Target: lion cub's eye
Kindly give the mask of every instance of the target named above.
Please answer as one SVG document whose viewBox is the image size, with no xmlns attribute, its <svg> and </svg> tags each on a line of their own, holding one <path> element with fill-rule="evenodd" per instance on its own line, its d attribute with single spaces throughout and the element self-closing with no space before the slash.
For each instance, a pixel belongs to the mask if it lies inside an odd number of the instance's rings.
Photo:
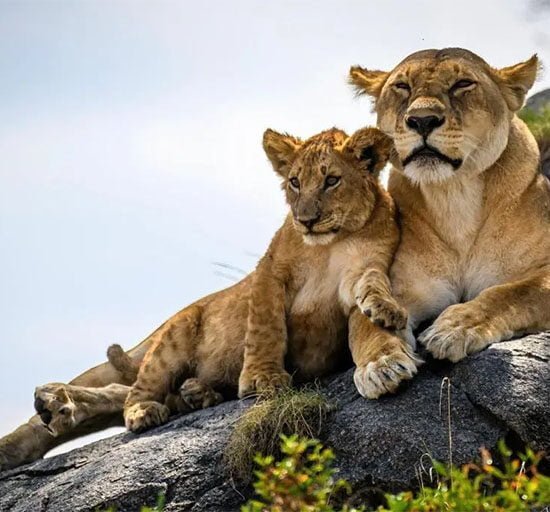
<svg viewBox="0 0 550 512">
<path fill-rule="evenodd" d="M 300 183 L 298 178 L 296 177 L 294 177 L 289 180 L 290 184 L 293 189 L 298 190 L 300 189 Z"/>
<path fill-rule="evenodd" d="M 335 186 L 340 182 L 341 178 L 337 176 L 330 175 L 325 178 L 324 188 L 327 189 Z"/>
<path fill-rule="evenodd" d="M 450 92 L 456 92 L 464 90 L 470 90 L 477 84 L 473 81 L 468 79 L 461 79 L 463 80 L 459 80 L 450 88 Z"/>
</svg>

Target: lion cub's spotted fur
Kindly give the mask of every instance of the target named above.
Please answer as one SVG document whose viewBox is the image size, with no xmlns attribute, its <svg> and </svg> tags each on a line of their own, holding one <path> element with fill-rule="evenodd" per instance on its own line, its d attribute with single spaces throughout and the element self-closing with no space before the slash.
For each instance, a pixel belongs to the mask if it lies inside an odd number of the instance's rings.
<svg viewBox="0 0 550 512">
<path fill-rule="evenodd" d="M 126 400 L 124 414 L 127 428 L 136 431 L 161 423 L 167 419 L 171 409 L 164 403 L 175 378 L 196 378 L 204 387 L 204 392 L 238 386 L 239 397 L 290 383 L 290 371 L 305 379 L 321 376 L 334 369 L 343 355 L 349 340 L 354 361 L 360 368 L 372 364 L 367 373 L 373 382 L 368 393 L 372 398 L 395 388 L 394 382 L 412 376 L 416 367 L 408 351 L 378 342 L 377 334 L 384 330 L 367 318 L 387 327 L 404 328 L 406 315 L 391 296 L 387 273 L 398 239 L 392 202 L 378 184 L 376 175 L 388 159 L 391 141 L 375 129 L 362 129 L 350 137 L 340 130 L 332 129 L 305 141 L 268 130 L 264 137 L 264 148 L 276 171 L 282 178 L 287 200 L 292 210 L 253 273 L 231 288 L 204 298 L 176 315 L 156 334 L 139 370 L 138 377 Z M 383 368 L 375 365 L 385 355 Z"/>
<path fill-rule="evenodd" d="M 417 361 L 396 336 L 387 336 L 384 327 L 402 329 L 406 322 L 406 313 L 392 298 L 387 274 L 399 238 L 391 197 L 378 185 L 378 174 L 387 161 L 392 145 L 390 139 L 374 128 L 365 128 L 350 137 L 335 128 L 304 141 L 268 130 L 264 136 L 264 149 L 281 179 L 291 211 L 254 272 L 232 287 L 206 297 L 179 312 L 127 354 L 118 346 L 109 347 L 108 362 L 84 373 L 69 384 L 50 384 L 36 388 L 35 405 L 39 415 L 0 441 L 0 467 L 9 467 L 35 459 L 64 440 L 118 423 L 123 409 L 127 427 L 136 431 L 164 422 L 171 412 L 182 412 L 213 405 L 222 401 L 221 389 L 234 388 L 242 396 L 289 383 L 291 373 L 301 380 L 316 377 L 335 369 L 348 352 L 348 343 L 360 376 L 355 379 L 361 393 L 372 398 L 396 389 L 399 382 L 415 374 Z"/>
</svg>

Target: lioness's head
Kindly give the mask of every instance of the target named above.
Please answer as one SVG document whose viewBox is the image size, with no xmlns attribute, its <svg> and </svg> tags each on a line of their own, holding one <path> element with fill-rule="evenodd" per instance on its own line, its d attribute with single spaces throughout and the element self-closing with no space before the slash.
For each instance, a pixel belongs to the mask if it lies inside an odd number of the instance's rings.
<svg viewBox="0 0 550 512">
<path fill-rule="evenodd" d="M 341 233 L 356 231 L 365 225 L 374 207 L 376 198 L 377 176 L 387 161 L 392 146 L 391 139 L 375 128 L 363 128 L 349 137 L 341 130 L 331 129 L 303 141 L 295 137 L 268 129 L 264 134 L 263 147 L 275 170 L 283 179 L 283 188 L 294 219 L 294 225 L 307 244 L 328 244 Z"/>
<path fill-rule="evenodd" d="M 460 173 L 476 174 L 484 171 L 498 159 L 507 144 L 511 120 L 515 112 L 521 108 L 527 92 L 534 82 L 538 68 L 537 55 L 524 62 L 501 69 L 492 68 L 482 59 L 470 51 L 457 48 L 423 50 L 409 56 L 389 72 L 368 70 L 357 66 L 350 69 L 350 81 L 359 93 L 365 93 L 375 98 L 375 109 L 378 115 L 378 126 L 395 140 L 396 154 L 391 160 L 395 167 L 416 183 L 433 183 L 442 182 Z"/>
</svg>

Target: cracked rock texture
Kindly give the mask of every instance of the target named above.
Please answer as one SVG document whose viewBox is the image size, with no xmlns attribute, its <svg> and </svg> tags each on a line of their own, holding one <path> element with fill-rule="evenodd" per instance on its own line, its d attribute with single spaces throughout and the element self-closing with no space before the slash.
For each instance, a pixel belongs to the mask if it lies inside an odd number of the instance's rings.
<svg viewBox="0 0 550 512">
<path fill-rule="evenodd" d="M 396 395 L 373 401 L 364 400 L 355 392 L 351 369 L 326 380 L 322 390 L 338 406 L 326 422 L 323 440 L 335 449 L 340 475 L 352 483 L 358 497 L 370 492 L 373 487 L 394 491 L 418 486 L 418 475 L 422 466 L 429 467 L 429 456 L 444 461 L 449 461 L 449 424 L 447 396 L 450 391 L 450 427 L 453 463 L 459 465 L 476 458 L 481 446 L 494 449 L 499 438 L 505 437 L 513 443 L 528 443 L 538 450 L 550 450 L 550 332 L 498 344 L 455 365 L 430 361 L 422 368 L 419 375 Z M 166 494 L 166 511 L 236 511 L 251 491 L 226 477 L 221 459 L 223 450 L 234 423 L 251 402 L 227 402 L 216 407 L 177 418 L 164 426 L 140 435 L 124 434 L 100 441 L 73 451 L 0 474 L 0 511 L 30 511 L 93 511 L 113 505 L 120 511 L 138 511 L 141 504 L 153 504 L 159 492 Z"/>
</svg>

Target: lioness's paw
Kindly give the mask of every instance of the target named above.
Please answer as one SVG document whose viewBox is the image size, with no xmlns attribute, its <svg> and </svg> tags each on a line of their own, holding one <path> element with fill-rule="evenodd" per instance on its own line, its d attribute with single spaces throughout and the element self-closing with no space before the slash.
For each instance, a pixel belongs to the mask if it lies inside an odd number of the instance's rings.
<svg viewBox="0 0 550 512">
<path fill-rule="evenodd" d="M 196 378 L 189 378 L 184 381 L 179 391 L 180 396 L 184 403 L 192 410 L 202 409 L 216 405 L 222 402 L 223 398 L 221 394 L 217 392 L 209 386 L 201 382 Z"/>
<path fill-rule="evenodd" d="M 385 297 L 374 293 L 368 294 L 363 298 L 357 300 L 357 304 L 363 313 L 374 323 L 379 326 L 387 329 L 398 330 L 404 329 L 407 324 L 407 313 L 391 296 Z"/>
<path fill-rule="evenodd" d="M 457 362 L 470 354 L 480 351 L 493 342 L 500 341 L 503 337 L 497 330 L 491 327 L 484 313 L 466 304 L 460 304 L 449 307 L 437 318 L 435 322 L 420 335 L 418 339 L 436 359 L 448 359 L 453 362 Z"/>
<path fill-rule="evenodd" d="M 58 383 L 53 383 L 39 386 L 35 390 L 35 397 L 34 406 L 42 421 L 48 430 L 55 436 L 68 432 L 76 426 L 75 414 L 78 408 L 71 397 L 70 390 L 70 386 Z"/>
<path fill-rule="evenodd" d="M 127 429 L 133 432 L 140 432 L 145 430 L 165 423 L 168 419 L 169 415 L 169 411 L 168 407 L 158 402 L 152 401 L 147 401 L 132 405 L 124 412 L 125 421 L 125 425 Z"/>
<path fill-rule="evenodd" d="M 259 393 L 272 391 L 290 386 L 291 381 L 291 377 L 286 371 L 282 370 L 255 371 L 243 369 L 240 376 L 239 383 L 239 389 L 238 396 L 241 398 Z"/>
<path fill-rule="evenodd" d="M 381 356 L 378 360 L 369 362 L 365 365 L 357 367 L 354 373 L 354 382 L 358 391 L 364 398 L 375 399 L 385 394 L 395 392 L 402 381 L 410 379 L 417 373 L 417 369 L 422 361 L 414 355 L 403 349 L 390 354 Z"/>
</svg>

